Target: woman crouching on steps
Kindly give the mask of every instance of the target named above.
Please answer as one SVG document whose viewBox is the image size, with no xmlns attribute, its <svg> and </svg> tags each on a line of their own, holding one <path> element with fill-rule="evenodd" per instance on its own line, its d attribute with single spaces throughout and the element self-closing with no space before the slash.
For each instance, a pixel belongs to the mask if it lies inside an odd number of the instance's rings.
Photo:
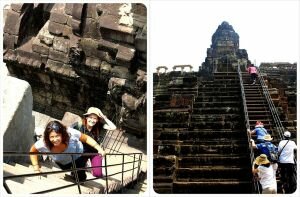
<svg viewBox="0 0 300 197">
<path fill-rule="evenodd" d="M 83 133 L 91 137 L 100 144 L 101 144 L 104 138 L 106 132 L 103 130 L 115 130 L 116 126 L 101 112 L 101 110 L 95 107 L 90 107 L 87 112 L 88 113 L 83 114 L 84 116 L 81 121 L 75 123 L 71 125 L 71 127 L 82 132 Z M 96 166 L 102 166 L 102 156 L 100 155 L 93 155 L 89 156 L 85 156 L 84 158 L 86 163 L 88 159 L 90 159 L 92 168 L 92 175 L 95 177 L 102 177 L 102 168 Z M 94 153 L 98 151 L 94 148 L 83 143 L 84 153 Z"/>
<path fill-rule="evenodd" d="M 87 144 L 97 150 L 99 154 L 104 156 L 105 153 L 99 144 L 95 140 L 79 131 L 72 128 L 66 128 L 63 124 L 58 121 L 52 121 L 48 123 L 44 132 L 44 138 L 39 140 L 31 147 L 30 152 L 37 153 L 37 152 L 64 153 L 83 153 L 83 147 L 82 142 Z M 62 154 L 57 154 L 53 155 L 48 155 L 60 168 L 64 170 L 72 168 L 72 155 Z M 73 157 L 75 161 L 76 168 L 84 168 L 86 164 L 85 158 L 79 154 L 75 154 Z M 30 155 L 30 159 L 32 163 L 35 172 L 41 172 L 40 167 L 38 161 L 38 155 Z M 84 170 L 77 170 L 79 181 L 83 181 L 86 180 L 86 174 Z"/>
</svg>

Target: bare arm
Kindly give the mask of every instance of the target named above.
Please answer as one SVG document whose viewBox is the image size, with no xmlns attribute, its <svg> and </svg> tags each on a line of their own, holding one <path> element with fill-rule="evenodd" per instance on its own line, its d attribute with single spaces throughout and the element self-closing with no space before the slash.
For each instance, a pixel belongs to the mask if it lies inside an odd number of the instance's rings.
<svg viewBox="0 0 300 197">
<path fill-rule="evenodd" d="M 30 159 L 33 166 L 35 172 L 41 172 L 38 161 L 38 155 L 30 155 Z M 31 145 L 33 146 L 31 147 L 30 152 L 36 153 L 40 152 L 36 149 L 35 145 Z"/>
<path fill-rule="evenodd" d="M 250 131 L 249 129 L 248 131 L 250 135 L 252 135 L 256 133 L 255 130 Z"/>
<path fill-rule="evenodd" d="M 100 109 L 100 115 L 102 118 L 105 124 L 104 124 L 103 128 L 107 130 L 115 130 L 116 128 L 115 124 L 108 119 L 102 112 Z"/>
<path fill-rule="evenodd" d="M 94 139 L 89 136 L 85 134 L 81 134 L 81 137 L 79 139 L 80 141 L 85 143 L 96 149 L 100 155 L 101 154 L 103 156 L 105 156 L 105 152 L 101 147 Z"/>
<path fill-rule="evenodd" d="M 102 117 L 104 118 L 105 123 L 103 127 L 104 129 L 109 130 L 115 130 L 116 128 L 115 124 L 109 120 L 106 116 Z"/>
</svg>

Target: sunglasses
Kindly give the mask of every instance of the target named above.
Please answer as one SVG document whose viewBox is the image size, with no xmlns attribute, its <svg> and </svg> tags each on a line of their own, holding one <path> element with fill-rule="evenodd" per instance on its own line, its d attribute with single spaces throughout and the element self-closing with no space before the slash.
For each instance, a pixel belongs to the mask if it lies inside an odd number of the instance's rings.
<svg viewBox="0 0 300 197">
<path fill-rule="evenodd" d="M 54 123 L 50 125 L 46 128 L 49 129 L 51 129 L 56 131 L 60 131 L 62 128 L 62 127 L 59 123 L 53 122 Z"/>
</svg>

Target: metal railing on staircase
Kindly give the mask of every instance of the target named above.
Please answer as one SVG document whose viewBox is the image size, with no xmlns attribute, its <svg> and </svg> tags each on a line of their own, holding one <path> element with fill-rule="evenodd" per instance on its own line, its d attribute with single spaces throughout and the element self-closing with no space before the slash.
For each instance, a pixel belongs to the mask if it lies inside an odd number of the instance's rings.
<svg viewBox="0 0 300 197">
<path fill-rule="evenodd" d="M 279 117 L 278 112 L 271 97 L 269 93 L 268 86 L 267 86 L 263 77 L 260 72 L 260 70 L 261 69 L 257 68 L 258 72 L 258 78 L 262 88 L 263 92 L 264 95 L 267 101 L 272 117 L 275 125 L 276 131 L 279 136 L 280 140 L 282 140 L 284 139 L 284 135 L 283 134 L 285 130 L 283 126 Z M 294 168 L 293 179 L 296 180 L 297 180 L 297 173 L 296 168 Z M 294 158 L 295 165 L 297 165 L 297 161 L 295 157 Z"/>
<path fill-rule="evenodd" d="M 250 132 L 249 134 L 248 130 L 250 130 L 250 127 L 248 113 L 246 102 L 246 100 L 244 88 L 242 75 L 240 67 L 240 65 L 238 65 L 238 73 L 240 81 L 241 90 L 241 94 L 243 102 L 244 115 L 245 119 L 246 131 L 247 129 L 248 142 L 250 152 L 251 166 L 253 166 L 255 158 L 253 150 L 251 146 L 250 139 L 251 139 Z M 253 184 L 255 191 L 255 192 L 260 193 L 260 187 L 258 182 L 255 177 L 254 175 L 253 178 Z"/>
<path fill-rule="evenodd" d="M 108 185 L 108 178 L 121 173 L 121 191 L 123 191 L 124 183 L 124 173 L 127 172 L 132 171 L 131 180 L 133 184 L 134 178 L 134 174 L 136 170 L 136 181 L 139 181 L 138 175 L 139 175 L 141 169 L 142 153 L 114 154 L 106 154 L 104 160 L 105 165 L 91 167 L 77 168 L 75 164 L 74 156 L 79 154 L 83 156 L 89 156 L 99 154 L 97 153 L 38 153 L 24 152 L 4 151 L 2 156 L 20 156 L 39 155 L 71 155 L 72 161 L 72 168 L 65 170 L 58 170 L 50 172 L 31 173 L 27 173 L 18 175 L 3 176 L 3 184 L 4 188 L 8 194 L 12 193 L 6 181 L 11 179 L 31 177 L 48 175 L 61 173 L 64 172 L 73 172 L 75 175 L 75 183 L 69 184 L 63 186 L 55 187 L 54 188 L 36 192 L 32 194 L 39 194 L 46 193 L 70 187 L 77 185 L 79 194 L 82 193 L 80 188 L 81 184 L 98 179 L 105 179 L 106 184 L 105 191 L 107 194 L 109 190 Z M 105 175 L 101 177 L 97 177 L 89 179 L 83 181 L 79 181 L 77 171 L 80 170 L 89 170 L 94 168 L 98 168 L 100 167 L 105 169 Z M 107 158 L 109 155 L 118 156 L 122 157 L 122 162 L 120 163 L 108 165 L 107 162 Z M 122 166 L 122 170 L 112 174 L 108 174 L 108 167 Z M 131 162 L 133 166 L 130 169 L 124 170 L 124 164 L 130 164 Z M 125 161 L 125 156 L 129 156 L 134 158 L 133 161 Z"/>
</svg>

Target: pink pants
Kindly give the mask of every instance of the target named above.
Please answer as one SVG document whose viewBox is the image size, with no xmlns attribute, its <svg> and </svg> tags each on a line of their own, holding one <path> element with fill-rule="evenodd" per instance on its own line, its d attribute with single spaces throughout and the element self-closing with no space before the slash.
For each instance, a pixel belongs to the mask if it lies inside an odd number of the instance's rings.
<svg viewBox="0 0 300 197">
<path fill-rule="evenodd" d="M 98 166 L 102 166 L 102 156 L 98 155 L 95 155 L 90 157 L 91 162 L 91 166 L 94 167 Z M 102 167 L 98 167 L 96 168 L 92 168 L 92 175 L 95 177 L 102 177 Z"/>
</svg>

